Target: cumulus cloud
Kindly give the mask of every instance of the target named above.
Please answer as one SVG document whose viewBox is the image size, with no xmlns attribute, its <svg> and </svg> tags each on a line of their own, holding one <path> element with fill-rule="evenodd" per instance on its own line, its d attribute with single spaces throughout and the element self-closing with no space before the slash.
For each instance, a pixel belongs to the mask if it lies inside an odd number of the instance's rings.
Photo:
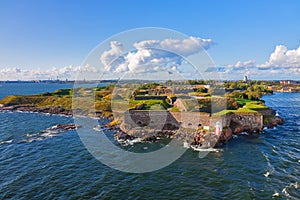
<svg viewBox="0 0 300 200">
<path fill-rule="evenodd" d="M 162 50 L 173 52 L 186 57 L 194 54 L 197 53 L 202 50 L 207 50 L 214 44 L 211 39 L 204 39 L 197 37 L 189 36 L 191 37 L 182 40 L 176 39 L 166 39 L 162 41 L 154 40 L 147 40 L 139 42 L 134 44 L 134 47 L 138 49 L 149 48 L 153 48 L 164 49 Z"/>
<path fill-rule="evenodd" d="M 120 57 L 123 52 L 123 45 L 120 43 L 116 41 L 111 41 L 110 44 L 110 50 L 106 51 L 101 55 L 100 59 L 103 64 L 104 64 L 105 68 L 106 72 L 107 71 L 111 70 L 111 62 L 112 62 L 116 59 Z"/>
<path fill-rule="evenodd" d="M 231 65 L 227 65 L 225 71 L 228 75 L 237 74 L 250 74 L 259 77 L 265 76 L 270 78 L 270 76 L 276 77 L 280 78 L 281 77 L 287 78 L 286 77 L 296 76 L 300 74 L 300 45 L 298 48 L 289 50 L 286 46 L 282 45 L 277 45 L 274 50 L 270 55 L 268 60 L 262 64 L 257 64 L 255 60 L 239 61 L 235 64 Z"/>
<path fill-rule="evenodd" d="M 231 71 L 236 70 L 247 70 L 252 69 L 256 67 L 256 61 L 254 60 L 249 60 L 247 61 L 238 61 L 236 64 L 232 65 L 231 64 L 227 66 Z"/>
<path fill-rule="evenodd" d="M 273 68 L 273 69 L 278 68 L 299 68 L 300 66 L 300 46 L 296 49 L 288 50 L 286 46 L 282 45 L 277 45 L 273 53 L 271 53 L 271 54 L 268 61 L 263 64 L 259 65 L 258 64 L 258 68 L 264 69 L 268 69 Z"/>
<path fill-rule="evenodd" d="M 57 77 L 60 79 L 74 79 L 76 78 L 78 74 L 85 73 L 97 73 L 98 71 L 96 68 L 88 65 L 84 66 L 68 66 L 61 68 L 57 68 L 53 67 L 49 69 L 45 70 L 37 69 L 33 69 L 11 68 L 4 68 L 0 69 L 0 80 L 33 80 L 46 79 L 44 80 L 51 79 L 56 79 Z"/>
<path fill-rule="evenodd" d="M 110 44 L 110 49 L 106 51 L 100 56 L 100 60 L 104 66 L 105 71 L 120 73 L 125 72 L 132 72 L 136 73 L 141 72 L 151 72 L 155 71 L 164 70 L 174 71 L 178 66 L 182 64 L 183 60 L 182 56 L 185 57 L 198 53 L 204 49 L 206 50 L 210 48 L 213 44 L 212 39 L 203 39 L 196 37 L 190 37 L 185 39 L 180 40 L 176 39 L 154 40 L 145 40 L 137 42 L 133 44 L 135 51 L 124 53 L 122 44 L 116 41 L 112 41 Z"/>
</svg>

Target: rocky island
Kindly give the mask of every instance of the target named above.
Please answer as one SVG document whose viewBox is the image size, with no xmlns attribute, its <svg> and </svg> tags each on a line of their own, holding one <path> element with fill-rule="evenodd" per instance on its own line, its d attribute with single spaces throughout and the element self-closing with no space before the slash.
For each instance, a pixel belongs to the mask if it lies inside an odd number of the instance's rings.
<svg viewBox="0 0 300 200">
<path fill-rule="evenodd" d="M 193 80 L 189 81 L 174 82 L 168 81 L 163 83 L 153 82 L 145 82 L 136 84 L 133 91 L 128 83 L 124 83 L 121 88 L 113 84 L 103 87 L 90 88 L 62 89 L 49 93 L 45 93 L 36 95 L 20 96 L 10 96 L 6 97 L 0 101 L 0 110 L 36 112 L 54 114 L 73 115 L 75 110 L 77 114 L 96 117 L 105 117 L 110 119 L 110 123 L 105 126 L 110 127 L 114 127 L 117 131 L 115 138 L 122 143 L 127 140 L 144 141 L 153 141 L 161 137 L 167 137 L 176 138 L 189 146 L 195 146 L 205 148 L 218 147 L 225 143 L 234 135 L 238 135 L 242 133 L 254 134 L 258 134 L 263 131 L 264 127 L 271 128 L 284 123 L 284 120 L 277 115 L 276 111 L 266 106 L 261 98 L 264 95 L 270 95 L 274 92 L 270 89 L 270 83 L 259 81 L 250 81 L 246 82 L 240 81 L 229 81 L 221 83 L 214 81 L 197 81 Z M 88 103 L 87 96 L 92 96 L 94 100 L 92 104 Z M 75 92 L 77 101 L 72 101 Z"/>
</svg>

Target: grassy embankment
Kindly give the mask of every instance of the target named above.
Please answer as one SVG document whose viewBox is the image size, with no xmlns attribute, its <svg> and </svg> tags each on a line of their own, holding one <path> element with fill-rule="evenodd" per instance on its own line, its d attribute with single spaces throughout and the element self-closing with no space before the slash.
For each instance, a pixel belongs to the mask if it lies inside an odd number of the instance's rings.
<svg viewBox="0 0 300 200">
<path fill-rule="evenodd" d="M 262 102 L 264 101 L 255 101 L 244 99 L 236 99 L 236 103 L 237 101 L 241 107 L 235 110 L 231 110 L 229 109 L 223 110 L 219 112 L 215 113 L 215 115 L 224 115 L 232 113 L 236 113 L 251 114 L 258 114 L 258 111 L 261 110 L 268 109 L 268 107 Z"/>
<path fill-rule="evenodd" d="M 7 106 L 11 106 L 15 105 L 22 106 L 49 107 L 61 107 L 67 110 L 72 110 L 72 99 L 73 89 L 60 89 L 53 92 L 49 92 L 41 94 L 35 95 L 13 96 L 8 96 L 0 100 L 0 104 Z M 90 112 L 93 109 L 88 107 L 87 101 L 91 94 L 95 94 L 95 103 L 94 101 L 95 110 L 99 110 L 108 111 L 110 110 L 110 106 L 111 88 L 109 87 L 103 87 L 90 90 L 92 89 L 78 89 L 77 93 L 79 94 L 74 103 L 77 105 L 73 105 L 77 108 Z"/>
<path fill-rule="evenodd" d="M 164 100 L 157 99 L 139 100 L 135 100 L 132 98 L 130 88 L 126 92 L 126 87 L 122 88 L 123 92 L 112 94 L 114 88 L 113 84 L 108 86 L 89 89 L 80 88 L 75 90 L 76 96 L 76 101 L 72 101 L 73 89 L 62 89 L 49 93 L 50 92 L 37 95 L 17 96 L 9 96 L 1 100 L 0 103 L 6 106 L 13 105 L 27 106 L 46 107 L 54 107 L 59 106 L 71 111 L 73 102 L 75 108 L 78 108 L 82 110 L 86 113 L 92 113 L 95 111 L 105 112 L 109 113 L 114 105 L 114 110 L 118 109 L 123 111 L 131 109 L 142 110 L 165 110 L 170 109 L 173 111 L 180 111 L 177 107 L 170 105 L 170 99 L 172 98 L 172 94 L 168 94 L 168 98 Z M 194 91 L 193 96 L 204 97 L 197 100 L 190 98 L 183 100 L 184 105 L 188 111 L 200 112 L 212 112 L 221 115 L 229 113 L 255 113 L 260 109 L 267 109 L 263 101 L 259 100 L 263 93 L 269 92 L 263 86 L 251 85 L 244 83 L 237 83 L 232 82 L 226 86 L 234 91 L 228 94 L 227 94 L 225 98 L 211 96 L 211 91 L 200 88 Z M 135 96 L 139 93 L 143 94 L 149 89 L 154 89 L 160 86 L 154 83 L 145 85 L 139 90 L 137 90 Z M 91 103 L 91 95 L 95 96 Z M 179 96 L 184 94 L 175 94 Z M 125 94 L 127 96 L 119 96 Z"/>
<path fill-rule="evenodd" d="M 23 106 L 30 106 L 43 107 L 56 106 L 60 106 L 68 110 L 71 109 L 72 103 L 72 97 L 71 99 L 72 94 L 72 90 L 70 89 L 62 89 L 58 90 L 54 91 L 56 92 L 49 93 L 49 92 L 37 95 L 16 96 L 8 96 L 0 100 L 0 104 L 2 104 L 6 106 L 18 105 Z"/>
<path fill-rule="evenodd" d="M 78 108 L 88 113 L 91 113 L 95 111 L 110 112 L 112 103 L 113 102 L 114 107 L 119 106 L 121 110 L 128 109 L 133 109 L 140 106 L 144 110 L 165 110 L 170 107 L 169 103 L 165 100 L 135 100 L 131 99 L 125 100 L 124 97 L 116 95 L 112 96 L 113 86 L 109 86 L 105 87 L 100 87 L 92 89 L 85 89 L 81 88 L 76 90 L 76 100 L 72 101 L 73 89 L 60 89 L 53 92 L 49 92 L 41 94 L 35 95 L 13 96 L 8 96 L 0 100 L 0 104 L 7 106 L 12 106 L 16 105 L 21 106 L 50 107 L 61 107 L 67 110 L 72 110 L 72 104 L 73 102 L 75 108 Z M 89 103 L 91 95 L 94 95 L 94 99 L 93 106 Z"/>
</svg>

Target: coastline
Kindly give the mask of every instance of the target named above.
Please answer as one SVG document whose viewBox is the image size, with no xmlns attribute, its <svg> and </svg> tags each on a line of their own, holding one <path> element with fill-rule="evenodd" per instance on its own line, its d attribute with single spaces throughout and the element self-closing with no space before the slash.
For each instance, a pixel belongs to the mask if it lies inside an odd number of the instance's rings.
<svg viewBox="0 0 300 200">
<path fill-rule="evenodd" d="M 188 147 L 192 147 L 194 150 L 200 147 L 204 149 L 211 148 L 216 148 L 220 147 L 226 143 L 235 136 L 246 133 L 251 135 L 254 134 L 261 134 L 265 128 L 271 129 L 275 127 L 284 123 L 284 119 L 280 118 L 281 117 L 275 115 L 275 110 L 268 108 L 270 114 L 266 118 L 268 119 L 263 121 L 263 126 L 259 128 L 258 127 L 250 128 L 246 125 L 247 126 L 227 127 L 222 127 L 221 131 L 218 135 L 213 131 L 202 130 L 191 132 L 184 129 L 165 128 L 159 131 L 154 134 L 153 133 L 149 136 L 143 132 L 142 128 L 133 130 L 129 133 L 124 128 L 124 124 L 120 124 L 122 125 L 112 123 L 114 120 L 112 116 L 107 117 L 107 110 L 104 115 L 102 112 L 97 112 L 92 116 L 88 114 L 83 113 L 79 116 L 85 117 L 89 117 L 99 119 L 107 119 L 109 122 L 98 128 L 103 129 L 112 130 L 116 131 L 115 138 L 121 145 L 133 144 L 137 142 L 146 141 L 154 142 L 161 137 L 166 137 L 179 139 L 184 144 L 188 144 Z M 4 111 L 21 112 L 26 112 L 41 113 L 45 114 L 54 115 L 73 116 L 72 110 L 68 110 L 58 106 L 47 107 L 25 106 L 18 105 L 8 106 L 0 105 L 0 110 Z M 235 114 L 226 114 L 225 118 L 232 116 L 236 117 Z M 141 132 L 145 134 L 141 134 Z"/>
</svg>

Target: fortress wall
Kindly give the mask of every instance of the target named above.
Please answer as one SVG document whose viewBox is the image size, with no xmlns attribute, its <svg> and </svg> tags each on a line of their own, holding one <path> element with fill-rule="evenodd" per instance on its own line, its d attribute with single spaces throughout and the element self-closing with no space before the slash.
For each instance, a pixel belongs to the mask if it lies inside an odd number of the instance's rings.
<svg viewBox="0 0 300 200">
<path fill-rule="evenodd" d="M 179 122 L 181 122 L 182 126 L 185 127 L 198 128 L 199 125 L 204 126 L 209 126 L 210 124 L 210 115 L 209 113 L 193 112 L 170 112 L 171 115 Z"/>
<path fill-rule="evenodd" d="M 210 114 L 206 113 L 194 112 L 180 112 L 158 111 L 152 111 L 134 110 L 130 110 L 132 111 L 127 111 L 122 118 L 124 123 L 131 126 L 131 127 L 142 126 L 149 126 L 155 128 L 155 127 L 160 128 L 167 124 L 169 125 L 173 125 L 178 127 L 181 125 L 184 127 L 188 127 L 197 129 L 199 125 L 204 126 L 209 126 L 210 124 Z"/>
<path fill-rule="evenodd" d="M 268 108 L 267 109 L 263 109 L 255 110 L 258 112 L 263 115 L 270 115 L 274 116 L 276 114 L 275 110 Z"/>
<path fill-rule="evenodd" d="M 262 129 L 263 127 L 263 115 L 259 114 L 247 114 L 239 113 L 237 114 L 233 114 L 229 116 L 230 118 L 230 120 L 231 126 L 233 122 L 234 123 L 239 124 L 239 126 L 244 127 L 246 127 L 250 129 Z"/>
<path fill-rule="evenodd" d="M 146 126 L 150 128 L 157 129 L 161 130 L 167 126 L 171 129 L 175 127 L 180 127 L 180 126 L 188 128 L 198 129 L 199 125 L 203 126 L 207 126 L 214 127 L 218 121 L 222 127 L 229 127 L 233 128 L 240 127 L 244 128 L 245 130 L 250 129 L 248 130 L 263 129 L 263 115 L 259 114 L 243 113 L 237 113 L 224 116 L 216 116 L 210 117 L 210 114 L 206 113 L 196 112 L 180 112 L 158 111 L 151 111 L 135 110 L 125 112 L 123 119 L 124 125 L 121 127 L 125 127 L 123 131 L 136 127 L 141 127 Z"/>
<path fill-rule="evenodd" d="M 151 128 L 157 129 L 161 129 L 166 125 L 175 126 L 179 127 L 180 123 L 167 111 L 154 111 L 133 110 L 125 112 L 123 120 L 125 124 L 130 125 L 130 127 L 147 126 Z"/>
</svg>

